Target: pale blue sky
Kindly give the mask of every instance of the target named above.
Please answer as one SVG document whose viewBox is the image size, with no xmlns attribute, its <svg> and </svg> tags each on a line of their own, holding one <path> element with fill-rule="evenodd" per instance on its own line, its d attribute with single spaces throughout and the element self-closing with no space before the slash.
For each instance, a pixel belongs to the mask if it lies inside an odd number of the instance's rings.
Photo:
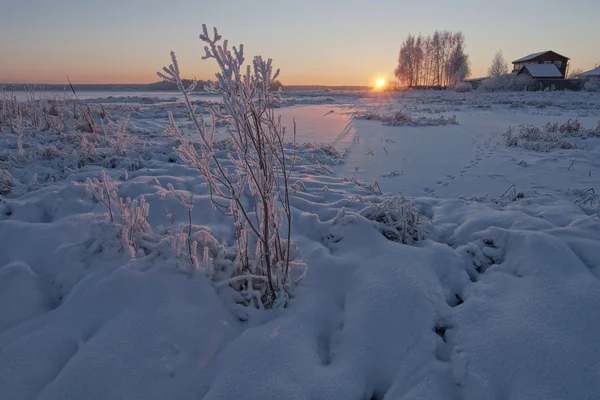
<svg viewBox="0 0 600 400">
<path fill-rule="evenodd" d="M 464 32 L 474 76 L 484 75 L 495 51 L 502 49 L 507 62 L 530 53 L 551 49 L 571 58 L 572 68 L 592 69 L 600 60 L 600 0 L 493 1 L 445 0 L 386 1 L 380 0 L 212 0 L 0 0 L 0 82 L 63 83 L 67 74 L 76 82 L 131 83 L 156 81 L 155 71 L 169 62 L 169 50 L 177 51 L 184 75 L 201 79 L 210 78 L 215 71 L 212 62 L 199 60 L 203 52 L 198 36 L 202 24 L 215 25 L 231 43 L 244 43 L 248 56 L 258 54 L 272 58 L 282 70 L 281 81 L 290 84 L 371 84 L 375 76 L 391 77 L 396 63 L 399 46 L 409 33 L 429 34 L 436 30 L 460 30 Z"/>
</svg>

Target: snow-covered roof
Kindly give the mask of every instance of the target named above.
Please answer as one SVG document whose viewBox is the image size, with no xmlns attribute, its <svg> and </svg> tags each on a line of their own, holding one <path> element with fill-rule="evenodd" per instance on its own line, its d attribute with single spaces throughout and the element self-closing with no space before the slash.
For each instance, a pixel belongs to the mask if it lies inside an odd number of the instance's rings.
<svg viewBox="0 0 600 400">
<path fill-rule="evenodd" d="M 530 64 L 524 66 L 528 71 L 533 78 L 562 78 L 563 76 L 557 67 L 553 64 Z"/>
<path fill-rule="evenodd" d="M 549 51 L 544 51 L 536 53 L 531 54 L 521 58 L 514 61 L 512 62 L 514 63 L 518 63 L 528 61 L 536 58 L 542 55 L 553 51 L 547 50 Z M 569 58 L 559 55 L 561 54 L 555 53 L 556 54 L 560 56 L 568 59 Z"/>
<path fill-rule="evenodd" d="M 583 73 L 582 76 L 590 77 L 595 76 L 600 76 L 600 66 L 588 71 Z"/>
<path fill-rule="evenodd" d="M 521 62 L 528 61 L 546 53 L 550 51 L 544 51 L 542 52 L 534 53 L 513 61 L 513 63 L 517 63 Z"/>
</svg>

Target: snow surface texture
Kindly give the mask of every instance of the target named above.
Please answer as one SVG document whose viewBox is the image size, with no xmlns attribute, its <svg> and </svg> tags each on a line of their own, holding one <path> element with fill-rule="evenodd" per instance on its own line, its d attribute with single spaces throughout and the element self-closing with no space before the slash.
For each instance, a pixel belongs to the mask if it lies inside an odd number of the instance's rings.
<svg viewBox="0 0 600 400">
<path fill-rule="evenodd" d="M 104 207 L 85 189 L 86 178 L 99 178 L 103 168 L 117 184 L 118 195 L 136 200 L 143 196 L 149 206 L 148 225 L 155 234 L 168 237 L 171 226 L 187 222 L 187 211 L 166 187 L 194 193 L 193 226 L 213 259 L 235 243 L 230 219 L 211 210 L 206 184 L 195 170 L 180 163 L 163 134 L 167 111 L 172 111 L 183 127 L 189 122 L 179 101 L 103 102 L 109 115 L 130 114 L 124 155 L 115 154 L 110 137 L 99 139 L 90 155 L 79 139 L 51 131 L 23 133 L 21 147 L 11 130 L 0 132 L 0 167 L 3 190 L 0 205 L 0 399 L 378 399 L 597 399 L 600 394 L 600 323 L 597 317 L 600 304 L 600 137 L 575 137 L 577 148 L 550 148 L 543 152 L 506 146 L 504 135 L 510 127 L 560 125 L 576 118 L 588 132 L 597 126 L 600 95 L 585 93 L 492 93 L 416 92 L 393 95 L 360 93 L 291 95 L 300 106 L 280 108 L 285 123 L 298 122 L 297 164 L 292 180 L 293 238 L 309 271 L 287 308 L 264 311 L 236 306 L 231 288 L 217 288 L 202 274 L 180 268 L 169 247 L 141 251 L 132 260 L 124 251 Z M 382 122 L 354 119 L 356 112 L 390 115 L 402 109 L 415 118 L 456 117 L 459 124 L 436 126 L 384 126 Z"/>
</svg>

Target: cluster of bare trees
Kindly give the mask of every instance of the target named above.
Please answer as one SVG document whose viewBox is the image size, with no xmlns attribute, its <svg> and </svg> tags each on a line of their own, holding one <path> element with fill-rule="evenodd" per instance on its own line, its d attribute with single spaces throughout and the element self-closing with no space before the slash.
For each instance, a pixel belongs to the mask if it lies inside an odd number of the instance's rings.
<svg viewBox="0 0 600 400">
<path fill-rule="evenodd" d="M 462 32 L 436 31 L 433 35 L 427 36 L 409 34 L 408 38 L 402 43 L 399 54 L 398 65 L 395 71 L 395 75 L 401 85 L 410 87 L 421 86 L 453 86 L 460 82 L 470 75 L 470 69 L 468 56 L 465 52 L 465 39 Z"/>
</svg>

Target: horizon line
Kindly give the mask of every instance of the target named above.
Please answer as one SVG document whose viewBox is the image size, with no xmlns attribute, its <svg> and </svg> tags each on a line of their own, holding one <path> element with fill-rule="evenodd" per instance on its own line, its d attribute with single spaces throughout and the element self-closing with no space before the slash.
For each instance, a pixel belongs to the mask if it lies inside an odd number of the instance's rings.
<svg viewBox="0 0 600 400">
<path fill-rule="evenodd" d="M 154 81 L 156 82 L 138 83 L 72 83 L 73 87 L 80 86 L 146 86 L 164 82 L 162 81 Z M 356 84 L 341 84 L 343 85 L 335 84 L 331 85 L 325 84 L 283 84 L 283 87 L 354 87 L 372 87 L 372 85 Z M 63 83 L 36 83 L 14 82 L 0 82 L 0 86 L 64 86 L 68 87 L 71 85 L 67 82 Z M 205 80 L 197 80 L 201 82 Z"/>
</svg>

